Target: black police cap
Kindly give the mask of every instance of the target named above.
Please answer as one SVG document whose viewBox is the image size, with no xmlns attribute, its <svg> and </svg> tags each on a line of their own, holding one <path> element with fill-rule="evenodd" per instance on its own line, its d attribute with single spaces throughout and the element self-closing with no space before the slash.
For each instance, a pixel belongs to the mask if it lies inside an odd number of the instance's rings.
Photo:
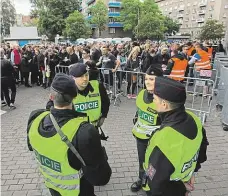
<svg viewBox="0 0 228 196">
<path fill-rule="evenodd" d="M 175 103 L 182 103 L 184 104 L 186 100 L 186 93 L 185 86 L 181 83 L 179 82 L 166 77 L 156 77 L 155 81 L 154 94 L 156 95 L 162 99 Z"/>
<path fill-rule="evenodd" d="M 65 94 L 67 94 L 73 97 L 73 98 L 77 96 L 77 89 L 74 79 L 67 75 L 63 73 L 59 73 L 57 74 L 56 74 L 53 80 L 51 87 L 53 90 L 64 95 Z"/>
<path fill-rule="evenodd" d="M 163 76 L 163 72 L 159 66 L 155 65 L 152 65 L 147 69 L 146 74 L 148 75 Z"/>
<path fill-rule="evenodd" d="M 87 65 L 86 65 L 82 63 L 75 63 L 77 64 L 72 64 L 69 69 L 69 74 L 72 76 L 76 77 L 80 77 L 84 75 L 88 70 L 87 69 Z"/>
</svg>

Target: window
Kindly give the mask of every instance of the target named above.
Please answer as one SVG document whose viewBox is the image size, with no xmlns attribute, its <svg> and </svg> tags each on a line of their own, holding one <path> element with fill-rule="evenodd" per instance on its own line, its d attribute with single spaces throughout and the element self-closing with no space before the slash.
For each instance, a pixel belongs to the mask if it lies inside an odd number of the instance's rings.
<svg viewBox="0 0 228 196">
<path fill-rule="evenodd" d="M 109 8 L 109 12 L 115 12 L 116 11 L 115 8 Z"/>
<path fill-rule="evenodd" d="M 115 34 L 115 28 L 109 28 L 109 33 L 111 34 Z"/>
<path fill-rule="evenodd" d="M 225 4 L 225 9 L 228 9 L 228 3 L 226 6 Z"/>
<path fill-rule="evenodd" d="M 226 18 L 227 16 L 225 12 L 223 15 L 223 18 Z"/>
<path fill-rule="evenodd" d="M 210 7 L 209 11 L 213 11 L 214 10 L 214 6 L 213 5 L 211 6 Z"/>
</svg>

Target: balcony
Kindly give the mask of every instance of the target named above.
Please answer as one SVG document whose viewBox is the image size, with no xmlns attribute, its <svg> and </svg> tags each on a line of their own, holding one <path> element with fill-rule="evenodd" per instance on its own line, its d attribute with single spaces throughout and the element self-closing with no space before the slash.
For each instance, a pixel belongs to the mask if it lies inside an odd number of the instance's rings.
<svg viewBox="0 0 228 196">
<path fill-rule="evenodd" d="M 183 24 L 183 21 L 178 21 L 178 24 L 181 25 Z"/>
<path fill-rule="evenodd" d="M 177 18 L 183 18 L 185 16 L 183 14 L 179 14 L 178 13 Z"/>
<path fill-rule="evenodd" d="M 202 23 L 206 20 L 204 18 L 200 18 L 196 20 L 196 22 L 201 23 Z"/>
<path fill-rule="evenodd" d="M 94 0 L 88 0 L 86 1 L 87 5 L 89 5 L 94 2 L 96 1 Z"/>
<path fill-rule="evenodd" d="M 114 28 L 123 27 L 123 24 L 119 22 L 109 22 L 108 25 L 108 27 Z"/>
<path fill-rule="evenodd" d="M 121 2 L 109 2 L 108 5 L 110 7 L 115 7 L 120 8 L 121 6 Z"/>
<path fill-rule="evenodd" d="M 199 7 L 204 7 L 208 5 L 204 2 L 200 2 L 202 3 L 199 3 Z"/>
<path fill-rule="evenodd" d="M 120 16 L 120 12 L 109 12 L 108 15 L 110 17 L 119 17 Z"/>
<path fill-rule="evenodd" d="M 205 14 L 205 10 L 201 10 L 197 13 L 200 15 L 204 15 Z"/>
</svg>

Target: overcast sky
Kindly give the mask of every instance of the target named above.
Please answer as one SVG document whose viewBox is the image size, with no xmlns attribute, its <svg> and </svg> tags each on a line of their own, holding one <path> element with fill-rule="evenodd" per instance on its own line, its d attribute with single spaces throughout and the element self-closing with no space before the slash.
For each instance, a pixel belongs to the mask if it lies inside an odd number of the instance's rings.
<svg viewBox="0 0 228 196">
<path fill-rule="evenodd" d="M 29 15 L 29 14 L 31 10 L 31 5 L 29 1 L 30 0 L 12 0 L 13 4 L 14 3 L 17 14 Z"/>
</svg>

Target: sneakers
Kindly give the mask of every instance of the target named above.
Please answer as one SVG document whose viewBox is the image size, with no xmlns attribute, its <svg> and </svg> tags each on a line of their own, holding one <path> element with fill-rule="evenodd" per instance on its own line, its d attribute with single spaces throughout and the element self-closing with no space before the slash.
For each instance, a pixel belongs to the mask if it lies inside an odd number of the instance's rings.
<svg viewBox="0 0 228 196">
<path fill-rule="evenodd" d="M 1 106 L 3 107 L 7 105 L 8 104 L 4 101 L 1 101 Z"/>
<path fill-rule="evenodd" d="M 129 99 L 136 99 L 137 97 L 137 95 L 135 94 L 128 94 L 127 97 Z"/>
<path fill-rule="evenodd" d="M 132 98 L 132 94 L 127 94 L 127 98 L 130 99 Z"/>
<path fill-rule="evenodd" d="M 136 94 L 132 94 L 132 99 L 136 99 L 137 97 L 137 95 Z"/>
<path fill-rule="evenodd" d="M 10 103 L 9 109 L 16 109 L 16 108 L 13 103 Z"/>
</svg>

